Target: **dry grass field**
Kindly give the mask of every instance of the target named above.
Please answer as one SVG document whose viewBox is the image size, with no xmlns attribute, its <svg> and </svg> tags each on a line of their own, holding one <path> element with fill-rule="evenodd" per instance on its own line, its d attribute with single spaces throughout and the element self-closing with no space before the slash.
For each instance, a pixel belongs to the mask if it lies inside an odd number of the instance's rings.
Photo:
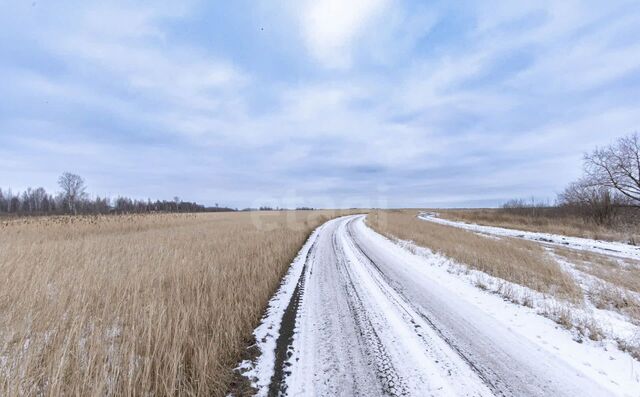
<svg viewBox="0 0 640 397">
<path fill-rule="evenodd" d="M 450 210 L 437 210 L 438 214 L 443 218 L 451 220 L 535 232 L 543 232 L 578 237 L 614 241 L 625 241 L 640 242 L 640 229 L 636 226 L 626 225 L 617 227 L 598 225 L 576 216 L 553 217 L 549 216 L 530 216 L 515 214 L 495 209 L 476 209 Z"/>
<path fill-rule="evenodd" d="M 559 265 L 548 256 L 539 244 L 522 240 L 508 238 L 494 239 L 457 228 L 418 220 L 416 210 L 392 210 L 372 213 L 367 217 L 367 223 L 377 231 L 387 236 L 412 241 L 418 245 L 429 248 L 468 266 L 502 279 L 526 286 L 538 291 L 574 301 L 582 300 L 581 290 L 569 275 L 561 269 Z"/>
<path fill-rule="evenodd" d="M 597 320 L 591 315 L 590 306 L 623 314 L 632 324 L 640 324 L 640 279 L 639 275 L 640 265 L 637 261 L 617 259 L 594 253 L 578 251 L 559 247 L 547 248 L 541 243 L 505 237 L 497 238 L 477 234 L 463 229 L 417 219 L 418 210 L 389 210 L 370 213 L 366 222 L 377 231 L 393 239 L 407 240 L 453 259 L 457 262 L 495 277 L 528 287 L 556 299 L 557 304 L 543 305 L 538 311 L 568 329 L 575 328 L 578 333 L 594 340 L 600 340 L 604 332 Z M 640 340 L 616 339 L 621 350 L 627 351 L 634 357 L 640 360 Z M 515 303 L 529 305 L 526 297 L 511 296 L 515 292 L 507 288 L 496 291 Z M 583 314 L 574 315 L 574 309 Z"/>
<path fill-rule="evenodd" d="M 630 317 L 636 324 L 640 324 L 640 300 L 638 296 L 640 292 L 640 262 L 629 259 L 624 260 L 611 258 L 604 255 L 586 251 L 580 251 L 557 247 L 552 250 L 560 257 L 573 265 L 579 271 L 592 277 L 595 281 L 590 289 L 586 291 L 594 305 L 599 308 L 617 311 Z"/>
<path fill-rule="evenodd" d="M 0 221 L 0 342 L 0 395 L 81 396 L 114 395 L 164 395 L 209 396 L 224 395 L 232 378 L 231 368 L 237 363 L 271 296 L 290 263 L 312 230 L 336 213 L 299 211 L 295 212 L 233 213 L 81 217 L 28 218 Z"/>
</svg>

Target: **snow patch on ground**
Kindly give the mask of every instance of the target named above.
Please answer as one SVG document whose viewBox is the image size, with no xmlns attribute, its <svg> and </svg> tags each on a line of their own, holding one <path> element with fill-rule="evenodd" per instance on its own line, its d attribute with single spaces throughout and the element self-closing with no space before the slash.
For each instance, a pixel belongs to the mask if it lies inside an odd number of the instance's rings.
<svg viewBox="0 0 640 397">
<path fill-rule="evenodd" d="M 471 269 L 427 248 L 417 246 L 413 242 L 396 239 L 395 243 L 414 254 L 428 259 L 431 266 L 436 266 L 478 288 L 500 296 L 513 303 L 533 309 L 537 313 L 560 323 L 566 321 L 573 338 L 577 341 L 582 341 L 585 337 L 597 340 L 606 339 L 613 341 L 622 340 L 632 342 L 640 333 L 640 327 L 631 323 L 628 317 L 613 311 L 598 309 L 586 299 L 584 307 L 563 301 L 521 285 L 498 278 L 477 270 Z M 595 278 L 573 268 L 570 263 L 565 263 L 566 267 L 586 291 L 586 277 Z"/>
<path fill-rule="evenodd" d="M 544 297 L 542 301 L 535 299 L 531 302 L 531 293 L 541 295 L 522 286 L 510 283 L 500 279 L 488 283 L 494 287 L 489 289 L 493 292 L 499 293 L 516 303 L 535 308 L 543 301 L 541 314 L 561 323 L 571 323 L 582 335 L 596 339 L 603 338 L 618 341 L 621 348 L 640 351 L 640 328 L 638 323 L 619 310 L 604 308 L 596 303 L 599 290 L 604 288 L 610 291 L 618 291 L 639 300 L 640 294 L 625 289 L 580 270 L 572 263 L 554 252 L 552 246 L 560 246 L 571 249 L 589 251 L 605 255 L 619 263 L 621 267 L 633 266 L 623 259 L 636 259 L 640 254 L 640 247 L 620 243 L 565 236 L 545 233 L 538 233 L 452 221 L 441 218 L 435 213 L 421 213 L 418 217 L 423 220 L 460 228 L 474 232 L 483 236 L 496 238 L 507 237 L 521 238 L 541 243 L 550 256 L 568 273 L 572 276 L 584 292 L 584 306 L 571 305 L 567 302 L 559 302 L 551 297 Z M 488 275 L 480 276 L 477 286 L 484 287 L 482 279 L 487 279 Z M 555 301 L 550 305 L 546 302 L 550 300 Z M 510 299 L 515 293 L 516 299 Z M 509 285 L 505 292 L 504 285 Z"/>
<path fill-rule="evenodd" d="M 384 374 L 385 386 L 400 391 L 425 393 L 420 381 L 438 388 L 431 391 L 437 395 L 460 395 L 454 390 L 462 379 L 471 382 L 473 377 L 463 374 L 465 365 L 457 365 L 458 355 L 446 353 L 455 346 L 463 357 L 471 357 L 476 364 L 491 366 L 499 378 L 509 380 L 506 390 L 528 390 L 528 384 L 541 385 L 542 396 L 552 389 L 572 396 L 576 390 L 595 396 L 610 395 L 640 397 L 640 362 L 618 349 L 616 339 L 623 338 L 631 343 L 638 328 L 617 313 L 588 306 L 574 307 L 552 297 L 469 268 L 410 242 L 389 239 L 368 228 L 360 217 L 320 227 L 313 233 L 292 264 L 254 335 L 261 353 L 257 358 L 242 362 L 238 370 L 248 377 L 260 397 L 267 395 L 274 372 L 275 353 L 282 319 L 301 277 L 306 279 L 303 303 L 299 311 L 286 380 L 290 394 L 337 395 L 330 390 L 346 392 L 359 379 L 358 390 L 365 395 L 378 395 L 366 391 L 375 389 L 376 368 Z M 438 381 L 439 367 L 459 369 Z M 599 338 L 590 339 L 592 322 L 598 323 Z M 434 313 L 437 326 L 426 324 L 429 312 Z M 499 363 L 510 362 L 503 368 L 493 360 L 501 354 L 512 359 L 498 359 Z M 477 385 L 470 384 L 461 389 L 479 391 Z M 568 315 L 573 328 L 561 325 Z M 430 334 L 431 327 L 445 334 Z M 379 354 L 357 355 L 362 350 Z M 305 268 L 305 261 L 311 251 L 311 257 Z M 530 375 L 518 379 L 517 373 Z"/>
<path fill-rule="evenodd" d="M 470 269 L 428 249 L 417 246 L 410 241 L 392 240 L 400 251 L 393 254 L 403 258 L 404 263 L 434 280 L 479 311 L 484 312 L 505 325 L 508 329 L 536 344 L 538 348 L 547 351 L 573 367 L 581 371 L 615 394 L 623 396 L 640 396 L 640 363 L 628 354 L 618 349 L 618 338 L 634 343 L 639 342 L 640 332 L 638 327 L 628 322 L 621 316 L 614 312 L 567 306 L 567 302 L 562 302 L 528 288 L 493 277 L 485 273 Z M 550 319 L 554 316 L 570 315 L 574 323 L 597 321 L 605 337 L 600 340 L 591 340 L 574 326 L 568 330 L 559 324 L 562 318 Z M 382 239 L 391 240 L 366 227 L 371 240 Z"/>
<path fill-rule="evenodd" d="M 613 242 L 597 240 L 546 233 L 532 232 L 496 227 L 453 221 L 441 218 L 435 213 L 430 212 L 428 213 L 421 213 L 418 217 L 423 220 L 449 226 L 457 227 L 486 235 L 519 238 L 529 240 L 580 250 L 589 251 L 616 257 L 634 259 L 640 260 L 640 247 L 618 242 Z"/>
</svg>

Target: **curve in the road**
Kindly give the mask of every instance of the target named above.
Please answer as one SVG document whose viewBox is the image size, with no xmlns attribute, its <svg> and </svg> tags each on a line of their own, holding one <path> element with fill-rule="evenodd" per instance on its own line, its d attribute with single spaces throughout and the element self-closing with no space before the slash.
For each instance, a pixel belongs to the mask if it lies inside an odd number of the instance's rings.
<svg viewBox="0 0 640 397">
<path fill-rule="evenodd" d="M 607 396 L 608 392 L 572 367 L 515 334 L 486 314 L 473 309 L 422 271 L 416 271 L 385 245 L 394 243 L 381 238 L 374 239 L 364 223 L 364 216 L 350 216 L 330 221 L 321 228 L 312 247 L 307 254 L 304 268 L 283 319 L 277 345 L 275 369 L 268 395 L 361 396 L 594 396 Z"/>
</svg>

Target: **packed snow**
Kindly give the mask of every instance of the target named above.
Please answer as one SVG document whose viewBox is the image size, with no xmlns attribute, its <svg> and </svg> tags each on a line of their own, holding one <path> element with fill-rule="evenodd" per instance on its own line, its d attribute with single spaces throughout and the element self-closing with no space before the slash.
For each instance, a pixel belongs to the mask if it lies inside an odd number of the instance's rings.
<svg viewBox="0 0 640 397">
<path fill-rule="evenodd" d="M 338 395 L 529 396 L 640 396 L 640 363 L 618 349 L 612 340 L 596 341 L 577 337 L 551 320 L 539 315 L 539 303 L 554 303 L 519 286 L 508 286 L 536 302 L 529 307 L 514 303 L 491 291 L 492 285 L 504 288 L 507 284 L 483 274 L 465 271 L 463 267 L 442 256 L 406 242 L 392 241 L 368 228 L 362 215 L 330 220 L 313 234 L 298 256 L 270 304 L 267 315 L 254 333 L 262 355 L 241 366 L 260 395 L 307 395 L 330 396 Z M 286 324 L 280 320 L 296 301 L 295 324 Z M 278 346 L 276 340 L 284 331 L 293 333 L 287 346 Z M 278 349 L 285 349 L 285 362 L 277 363 Z M 477 288 L 477 280 L 480 275 L 490 288 Z M 295 300 L 294 290 L 299 291 L 301 299 Z"/>
</svg>

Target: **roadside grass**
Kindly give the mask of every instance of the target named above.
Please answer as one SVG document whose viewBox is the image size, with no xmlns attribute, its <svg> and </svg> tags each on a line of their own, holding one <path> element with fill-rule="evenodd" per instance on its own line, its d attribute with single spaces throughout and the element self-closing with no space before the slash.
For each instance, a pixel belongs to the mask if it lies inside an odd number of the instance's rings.
<svg viewBox="0 0 640 397">
<path fill-rule="evenodd" d="M 462 210 L 442 209 L 436 210 L 440 217 L 450 220 L 534 232 L 540 232 L 602 240 L 613 241 L 640 242 L 640 228 L 627 226 L 623 227 L 608 227 L 589 222 L 578 216 L 565 216 L 561 217 L 545 216 L 530 216 L 510 213 L 497 209 L 466 209 Z"/>
<path fill-rule="evenodd" d="M 26 218 L 0 222 L 0 341 L 0 395 L 83 395 L 223 396 L 227 391 L 236 365 L 250 340 L 267 304 L 291 262 L 313 229 L 338 214 L 330 211 L 280 212 Z"/>
<path fill-rule="evenodd" d="M 563 248 L 553 248 L 554 253 L 571 264 L 579 271 L 594 277 L 597 281 L 591 284 L 586 292 L 590 300 L 597 308 L 616 311 L 629 316 L 636 324 L 640 324 L 640 262 L 629 259 L 615 259 L 600 254 Z"/>
<path fill-rule="evenodd" d="M 388 237 L 411 241 L 418 245 L 429 248 L 471 268 L 508 281 L 528 287 L 534 290 L 576 303 L 582 301 L 582 291 L 569 274 L 562 270 L 558 264 L 549 256 L 539 244 L 518 239 L 505 238 L 497 239 L 478 235 L 468 231 L 453 227 L 419 220 L 415 210 L 372 211 L 367 217 L 367 222 L 372 228 Z"/>
<path fill-rule="evenodd" d="M 605 283 L 598 283 L 589 290 L 589 299 L 598 309 L 612 310 L 628 316 L 636 325 L 640 325 L 640 300 L 635 296 L 625 289 Z"/>
<path fill-rule="evenodd" d="M 617 259 L 593 252 L 574 250 L 560 247 L 556 247 L 552 250 L 557 254 L 575 264 L 578 269 L 593 276 L 635 292 L 640 293 L 640 262 L 629 259 Z"/>
<path fill-rule="evenodd" d="M 640 324 L 640 304 L 638 297 L 640 262 L 629 260 L 615 260 L 603 255 L 555 247 L 551 253 L 540 243 L 518 239 L 480 235 L 460 228 L 423 221 L 417 218 L 418 210 L 388 210 L 369 213 L 367 223 L 374 229 L 390 238 L 404 240 L 441 254 L 468 268 L 482 272 L 471 276 L 471 280 L 478 288 L 495 293 L 514 303 L 532 308 L 573 333 L 576 341 L 581 343 L 584 337 L 596 341 L 606 338 L 614 339 L 621 350 L 626 351 L 633 357 L 640 360 L 640 335 L 630 339 L 611 334 L 593 315 L 585 304 L 586 300 L 598 308 L 616 311 L 627 316 L 631 323 Z M 560 264 L 560 259 L 594 279 L 586 285 L 581 285 L 571 272 Z M 532 289 L 528 290 L 519 289 L 518 284 Z M 532 295 L 541 293 L 542 300 Z M 453 272 L 459 272 L 454 264 Z M 410 243 L 407 248 L 415 250 Z M 548 295 L 555 299 L 545 299 Z"/>
</svg>

